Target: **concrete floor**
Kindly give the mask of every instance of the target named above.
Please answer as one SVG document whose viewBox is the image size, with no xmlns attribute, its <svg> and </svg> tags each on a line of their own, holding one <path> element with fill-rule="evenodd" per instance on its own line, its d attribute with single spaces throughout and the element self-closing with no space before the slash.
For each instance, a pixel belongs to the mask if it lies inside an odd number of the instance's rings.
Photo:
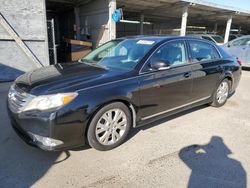
<svg viewBox="0 0 250 188">
<path fill-rule="evenodd" d="M 65 152 L 45 152 L 27 145 L 15 134 L 10 125 L 5 109 L 6 90 L 9 84 L 0 84 L 0 187 L 61 187 L 171 187 L 226 187 L 247 187 L 247 182 L 250 178 L 250 78 L 250 72 L 244 71 L 240 85 L 236 93 L 228 102 L 224 107 L 218 109 L 211 107 L 204 106 L 155 123 L 152 125 L 133 130 L 127 142 L 112 151 L 104 152 L 100 152 L 86 147 L 78 150 Z"/>
</svg>

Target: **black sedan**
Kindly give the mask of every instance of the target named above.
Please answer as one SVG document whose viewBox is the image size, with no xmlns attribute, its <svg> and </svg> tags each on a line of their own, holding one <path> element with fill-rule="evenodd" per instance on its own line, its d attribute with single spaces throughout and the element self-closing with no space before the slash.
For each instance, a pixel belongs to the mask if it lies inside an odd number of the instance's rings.
<svg viewBox="0 0 250 188">
<path fill-rule="evenodd" d="M 87 144 L 98 150 L 110 150 L 123 143 L 131 128 L 143 125 L 155 120 L 199 105 L 208 104 L 219 107 L 225 104 L 230 94 L 234 92 L 241 78 L 241 69 L 240 62 L 230 56 L 221 48 L 206 40 L 189 37 L 131 37 L 113 40 L 101 46 L 84 57 L 79 62 L 53 65 L 29 72 L 19 77 L 11 87 L 8 96 L 8 110 L 13 127 L 20 136 L 28 143 L 46 150 L 63 150 Z"/>
</svg>

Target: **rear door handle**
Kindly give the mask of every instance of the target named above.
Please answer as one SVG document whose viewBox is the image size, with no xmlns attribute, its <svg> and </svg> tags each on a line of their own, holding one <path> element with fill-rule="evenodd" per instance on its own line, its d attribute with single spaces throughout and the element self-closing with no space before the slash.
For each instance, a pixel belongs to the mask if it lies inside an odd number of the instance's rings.
<svg viewBox="0 0 250 188">
<path fill-rule="evenodd" d="M 191 76 L 191 72 L 188 72 L 184 74 L 185 79 L 186 78 L 189 78 Z"/>
</svg>

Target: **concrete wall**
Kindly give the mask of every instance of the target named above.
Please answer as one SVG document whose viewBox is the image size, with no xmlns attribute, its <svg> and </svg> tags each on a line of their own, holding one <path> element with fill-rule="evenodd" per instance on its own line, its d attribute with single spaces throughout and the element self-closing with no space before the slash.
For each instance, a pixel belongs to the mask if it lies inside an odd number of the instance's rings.
<svg viewBox="0 0 250 188">
<path fill-rule="evenodd" d="M 10 33 L 6 31 L 6 29 L 0 22 L 0 81 L 3 80 L 14 79 L 18 74 L 37 68 L 42 66 L 40 65 L 49 65 L 48 56 L 47 36 L 46 17 L 45 4 L 44 0 L 0 0 L 0 12 L 2 16 L 8 24 L 12 27 L 13 31 L 17 34 L 26 47 L 34 54 L 34 58 L 38 60 L 41 64 L 34 62 L 22 49 L 18 44 L 12 37 Z"/>
<path fill-rule="evenodd" d="M 116 29 L 118 39 L 119 37 L 135 35 L 139 35 L 140 33 L 140 24 L 131 23 L 127 23 L 119 22 L 118 24 L 117 22 Z M 153 24 L 149 24 L 151 25 L 144 25 L 144 35 L 152 35 L 153 31 L 154 33 L 154 28 Z"/>
<path fill-rule="evenodd" d="M 111 19 L 111 14 L 112 12 L 115 8 L 115 1 L 111 0 L 94 0 L 89 3 L 80 7 L 79 11 L 81 30 L 84 33 L 87 29 L 87 33 L 91 35 L 94 46 L 97 46 L 115 38 L 115 24 Z"/>
</svg>

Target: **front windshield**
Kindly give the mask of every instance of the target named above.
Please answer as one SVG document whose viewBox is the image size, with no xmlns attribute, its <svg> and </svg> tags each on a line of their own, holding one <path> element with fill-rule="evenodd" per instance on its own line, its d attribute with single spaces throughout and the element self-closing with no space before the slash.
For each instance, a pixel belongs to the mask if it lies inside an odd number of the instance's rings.
<svg viewBox="0 0 250 188">
<path fill-rule="evenodd" d="M 224 43 L 223 38 L 219 36 L 212 36 L 213 39 L 218 43 Z"/>
<path fill-rule="evenodd" d="M 81 62 L 93 65 L 100 66 L 108 68 L 114 68 L 126 70 L 132 70 L 139 62 L 152 47 L 155 43 L 155 41 L 151 40 L 126 39 L 124 40 L 114 40 L 107 43 L 99 47 L 81 59 Z"/>
</svg>

